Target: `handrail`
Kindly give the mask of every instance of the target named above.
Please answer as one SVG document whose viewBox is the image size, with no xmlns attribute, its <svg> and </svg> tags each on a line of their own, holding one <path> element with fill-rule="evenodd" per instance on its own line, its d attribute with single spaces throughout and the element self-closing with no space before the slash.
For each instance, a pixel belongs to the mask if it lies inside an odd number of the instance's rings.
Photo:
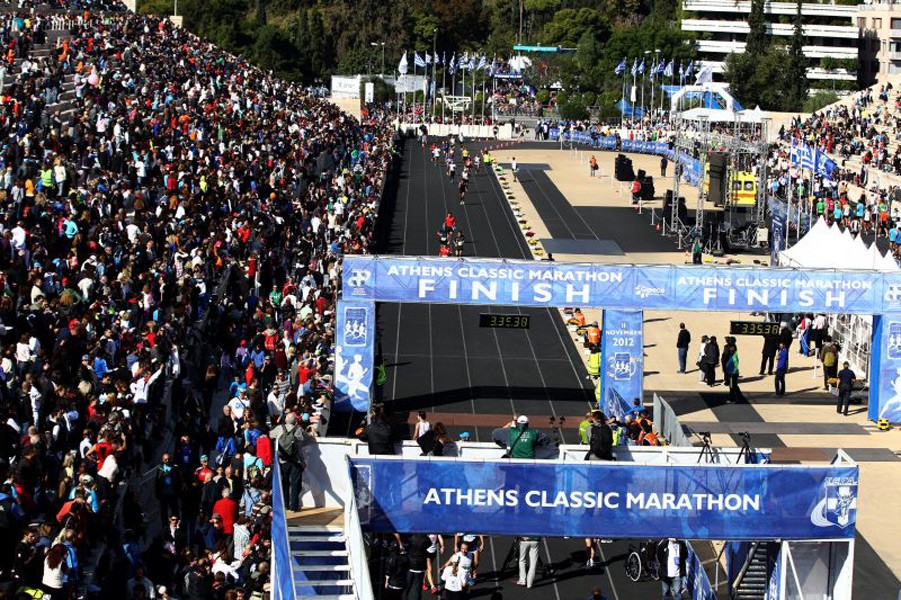
<svg viewBox="0 0 901 600">
<path fill-rule="evenodd" d="M 351 578 L 355 583 L 355 595 L 358 600 L 367 600 L 375 597 L 373 590 L 365 548 L 365 541 L 362 534 L 362 530 L 355 493 L 351 492 L 344 508 L 344 527 Z M 350 459 L 347 455 L 345 473 L 349 481 L 351 490 L 353 491 Z"/>
<path fill-rule="evenodd" d="M 751 548 L 746 557 L 743 565 L 731 587 L 731 593 L 734 597 L 734 591 L 739 587 L 743 580 L 743 578 L 746 574 L 761 542 L 753 542 Z"/>
<path fill-rule="evenodd" d="M 271 560 L 271 576 L 273 580 L 274 597 L 280 600 L 296 600 L 296 587 L 294 583 L 292 560 L 280 471 L 278 460 L 278 443 L 276 442 L 273 447 L 272 489 Z M 287 582 L 283 580 L 287 574 Z"/>
<path fill-rule="evenodd" d="M 790 544 L 785 544 L 784 547 L 786 555 L 787 561 L 789 563 L 796 587 L 797 592 L 798 594 L 799 600 L 804 600 L 804 596 L 803 589 L 800 582 L 794 562 L 791 550 Z"/>
</svg>

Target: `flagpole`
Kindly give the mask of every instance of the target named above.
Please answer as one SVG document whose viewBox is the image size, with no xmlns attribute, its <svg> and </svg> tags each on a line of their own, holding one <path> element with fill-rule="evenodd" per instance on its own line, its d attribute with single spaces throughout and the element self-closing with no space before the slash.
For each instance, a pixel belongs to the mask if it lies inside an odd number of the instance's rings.
<svg viewBox="0 0 901 600">
<path fill-rule="evenodd" d="M 635 63 L 633 61 L 633 67 L 632 71 L 633 77 L 633 83 L 632 94 L 630 94 L 630 100 L 632 103 L 631 117 L 632 125 L 634 128 L 635 112 L 635 100 L 632 99 L 632 95 L 633 95 L 637 87 L 637 58 Z"/>
<path fill-rule="evenodd" d="M 444 122 L 444 109 L 446 102 L 446 73 L 447 69 L 446 64 L 442 64 L 442 107 L 442 125 Z M 443 57 L 447 55 L 443 55 Z M 437 100 L 437 93 L 436 98 Z"/>
</svg>

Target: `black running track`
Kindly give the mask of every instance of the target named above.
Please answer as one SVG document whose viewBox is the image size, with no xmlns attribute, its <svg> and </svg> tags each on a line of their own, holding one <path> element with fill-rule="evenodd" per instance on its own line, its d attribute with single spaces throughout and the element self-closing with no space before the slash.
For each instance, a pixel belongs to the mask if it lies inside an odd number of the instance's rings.
<svg viewBox="0 0 901 600">
<path fill-rule="evenodd" d="M 474 441 L 490 441 L 491 422 L 501 415 L 526 414 L 536 426 L 570 444 L 578 440 L 573 426 L 550 428 L 550 417 L 574 420 L 589 407 L 594 394 L 583 365 L 556 309 L 487 308 L 417 304 L 380 304 L 378 315 L 379 338 L 389 373 L 384 395 L 391 410 L 404 422 L 410 411 L 424 410 L 438 415 L 453 416 L 457 425 L 448 427 L 453 434 L 469 430 Z M 439 243 L 437 233 L 446 213 L 452 211 L 467 240 L 464 255 L 518 259 L 532 257 L 495 177 L 486 169 L 472 177 L 464 206 L 460 206 L 455 185 L 447 178 L 442 167 L 434 165 L 420 143 L 409 140 L 405 145 L 396 179 L 388 184 L 379 217 L 379 253 L 437 256 Z M 554 577 L 540 577 L 531 590 L 516 586 L 516 568 L 502 569 L 513 539 L 497 537 L 488 539 L 477 585 L 471 590 L 470 597 L 565 600 L 586 597 L 593 586 L 600 585 L 610 600 L 656 597 L 660 593 L 657 582 L 633 583 L 626 578 L 623 564 L 630 542 L 623 540 L 601 545 L 598 558 L 602 566 L 586 570 L 586 556 L 582 539 L 545 539 L 541 545 L 541 558 L 555 569 Z M 485 311 L 531 315 L 530 331 L 479 329 L 478 316 Z M 471 152 L 480 145 L 467 144 Z"/>
</svg>

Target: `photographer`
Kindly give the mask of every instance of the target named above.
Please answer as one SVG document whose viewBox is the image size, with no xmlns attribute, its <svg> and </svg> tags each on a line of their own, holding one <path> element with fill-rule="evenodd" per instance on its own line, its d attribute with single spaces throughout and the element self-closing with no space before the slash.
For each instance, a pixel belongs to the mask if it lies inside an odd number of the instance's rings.
<svg viewBox="0 0 901 600">
<path fill-rule="evenodd" d="M 544 433 L 529 427 L 529 418 L 525 415 L 519 415 L 503 427 L 496 429 L 492 432 L 492 438 L 500 447 L 508 449 L 502 458 L 513 458 L 536 459 L 536 450 L 544 446 L 550 445 L 550 438 Z"/>
</svg>

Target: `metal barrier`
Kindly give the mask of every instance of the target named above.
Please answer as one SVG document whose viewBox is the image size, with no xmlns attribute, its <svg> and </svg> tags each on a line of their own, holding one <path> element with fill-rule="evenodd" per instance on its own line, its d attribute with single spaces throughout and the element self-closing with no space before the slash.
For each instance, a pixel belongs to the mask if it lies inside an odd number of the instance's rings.
<svg viewBox="0 0 901 600">
<path fill-rule="evenodd" d="M 670 404 L 655 392 L 653 398 L 654 422 L 656 429 L 668 442 L 670 446 L 685 447 L 692 447 L 693 445 L 689 436 L 681 425 L 677 416 Z"/>
<path fill-rule="evenodd" d="M 350 568 L 351 578 L 354 582 L 356 598 L 363 600 L 375 597 L 370 576 L 367 553 L 355 493 L 350 493 L 344 508 L 344 532 L 347 540 L 346 545 L 348 552 L 348 564 Z M 345 470 L 349 488 L 352 489 L 350 464 L 348 459 L 345 466 Z"/>
</svg>

